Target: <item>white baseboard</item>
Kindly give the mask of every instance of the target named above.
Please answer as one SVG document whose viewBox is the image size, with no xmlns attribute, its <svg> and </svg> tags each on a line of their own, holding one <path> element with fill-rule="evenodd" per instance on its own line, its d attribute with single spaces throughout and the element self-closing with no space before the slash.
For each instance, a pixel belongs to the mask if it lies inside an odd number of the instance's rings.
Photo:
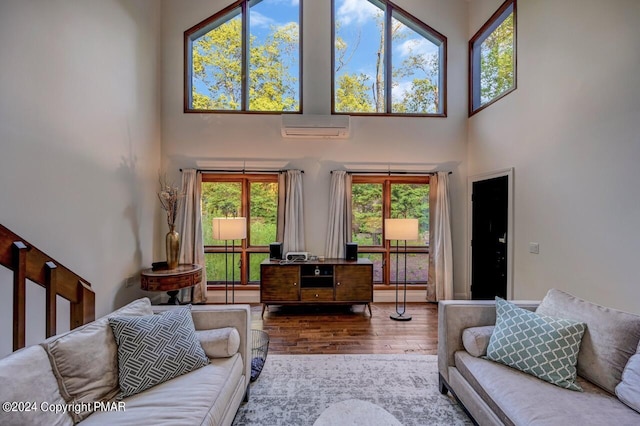
<svg viewBox="0 0 640 426">
<path fill-rule="evenodd" d="M 396 294 L 395 289 L 391 290 L 374 290 L 374 295 L 373 302 L 396 302 Z M 407 290 L 407 302 L 426 302 L 426 290 Z M 399 290 L 399 294 L 398 298 L 399 302 L 403 302 L 403 292 Z"/>
<path fill-rule="evenodd" d="M 454 298 L 457 300 L 468 300 L 469 298 L 468 294 L 465 292 L 463 293 L 454 293 Z"/>
<path fill-rule="evenodd" d="M 260 290 L 248 290 L 236 291 L 233 295 L 230 289 L 227 295 L 227 300 L 230 304 L 233 296 L 235 303 L 249 304 L 254 303 L 260 303 Z M 216 303 L 225 304 L 225 291 L 207 291 L 207 303 Z"/>
</svg>

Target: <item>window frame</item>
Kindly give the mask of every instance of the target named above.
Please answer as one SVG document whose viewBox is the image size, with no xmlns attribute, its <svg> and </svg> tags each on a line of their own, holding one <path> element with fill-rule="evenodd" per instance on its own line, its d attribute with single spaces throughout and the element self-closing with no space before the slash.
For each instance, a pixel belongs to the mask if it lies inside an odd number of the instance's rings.
<svg viewBox="0 0 640 426">
<path fill-rule="evenodd" d="M 331 107 L 331 114 L 336 115 L 377 116 L 412 117 L 447 117 L 447 37 L 442 34 L 410 13 L 388 0 L 377 0 L 375 1 L 384 4 L 385 36 L 384 80 L 385 108 L 385 113 L 369 112 L 342 112 L 336 111 L 336 82 L 335 63 L 336 57 L 335 53 L 336 39 L 336 0 L 331 0 Z M 400 113 L 392 112 L 393 105 L 392 101 L 393 63 L 392 49 L 391 24 L 394 12 L 400 14 L 436 39 L 441 40 L 440 53 L 440 64 L 439 83 L 441 90 L 441 101 L 442 107 L 441 112 L 433 113 Z"/>
<path fill-rule="evenodd" d="M 249 85 L 248 78 L 250 66 L 248 53 L 249 49 L 248 42 L 250 34 L 249 15 L 250 3 L 256 0 L 238 0 L 211 16 L 191 27 L 184 32 L 184 65 L 183 74 L 184 78 L 183 89 L 183 113 L 248 114 L 266 114 L 270 115 L 281 114 L 303 114 L 303 2 L 299 2 L 299 50 L 298 73 L 298 104 L 299 108 L 295 111 L 263 111 L 249 110 Z M 241 34 L 242 60 L 241 88 L 242 96 L 240 109 L 235 110 L 223 109 L 195 109 L 191 108 L 192 100 L 192 36 L 205 34 L 216 27 L 207 28 L 238 8 L 241 8 L 242 29 Z"/>
<path fill-rule="evenodd" d="M 483 25 L 469 41 L 469 65 L 468 88 L 469 92 L 468 97 L 469 107 L 468 114 L 469 117 L 479 112 L 503 98 L 517 89 L 517 0 L 506 0 Z M 480 83 L 480 46 L 502 23 L 513 12 L 513 86 L 499 95 L 484 103 L 475 104 L 476 100 L 481 101 L 479 100 L 481 88 Z"/>
<path fill-rule="evenodd" d="M 225 245 L 204 245 L 204 250 L 205 256 L 210 253 L 225 254 L 226 250 L 229 254 L 234 253 L 240 256 L 240 280 L 235 282 L 236 286 L 248 288 L 259 288 L 260 281 L 249 281 L 250 254 L 269 254 L 269 245 L 264 246 L 252 245 L 248 244 L 251 240 L 250 189 L 252 183 L 259 182 L 274 183 L 278 184 L 278 173 L 212 173 L 202 172 L 202 183 L 212 182 L 217 183 L 230 183 L 241 182 L 241 193 L 240 216 L 246 217 L 247 237 L 243 239 L 241 244 L 234 247 L 228 245 L 225 251 Z M 213 281 L 207 278 L 207 289 L 217 289 L 224 288 L 224 282 Z M 203 227 L 212 225 L 203 223 Z"/>
<path fill-rule="evenodd" d="M 395 184 L 430 184 L 430 180 L 429 175 L 405 175 L 401 176 L 385 175 L 366 175 L 353 173 L 351 185 L 357 184 L 382 184 L 382 239 L 383 243 L 379 246 L 358 246 L 358 255 L 365 254 L 382 254 L 382 282 L 374 282 L 374 289 L 376 285 L 380 289 L 387 289 L 396 283 L 391 278 L 391 255 L 395 253 L 395 244 L 385 238 L 386 229 L 385 231 L 384 219 L 391 217 L 391 186 Z M 430 251 L 429 243 L 423 246 L 406 246 L 406 254 L 416 253 L 429 255 Z M 407 281 L 407 285 L 410 285 L 412 289 L 416 290 L 425 288 L 428 283 L 428 278 L 427 281 Z M 404 245 L 401 245 L 402 254 L 404 252 Z"/>
</svg>

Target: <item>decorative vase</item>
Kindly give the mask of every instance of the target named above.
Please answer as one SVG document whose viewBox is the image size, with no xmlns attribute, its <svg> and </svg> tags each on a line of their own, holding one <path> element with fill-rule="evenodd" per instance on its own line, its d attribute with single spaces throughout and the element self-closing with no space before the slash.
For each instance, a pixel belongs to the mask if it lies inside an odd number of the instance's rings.
<svg viewBox="0 0 640 426">
<path fill-rule="evenodd" d="M 172 225 L 170 225 L 170 229 L 166 236 L 166 255 L 168 267 L 170 269 L 174 269 L 178 266 L 180 247 L 179 233 L 175 231 L 175 227 Z"/>
</svg>

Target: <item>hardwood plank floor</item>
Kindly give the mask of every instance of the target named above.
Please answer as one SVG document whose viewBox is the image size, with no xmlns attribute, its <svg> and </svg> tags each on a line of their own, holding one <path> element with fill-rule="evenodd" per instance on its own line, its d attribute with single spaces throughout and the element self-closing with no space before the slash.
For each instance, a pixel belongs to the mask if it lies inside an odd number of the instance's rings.
<svg viewBox="0 0 640 426">
<path fill-rule="evenodd" d="M 407 315 L 411 316 L 413 320 L 404 322 L 391 320 L 388 316 L 395 312 L 395 303 L 375 303 L 371 305 L 372 317 L 364 305 L 346 306 L 270 306 L 261 319 L 262 306 L 258 305 L 252 306 L 252 328 L 264 330 L 270 336 L 269 353 L 276 354 L 383 354 L 406 353 L 437 354 L 437 303 L 407 303 Z"/>
</svg>

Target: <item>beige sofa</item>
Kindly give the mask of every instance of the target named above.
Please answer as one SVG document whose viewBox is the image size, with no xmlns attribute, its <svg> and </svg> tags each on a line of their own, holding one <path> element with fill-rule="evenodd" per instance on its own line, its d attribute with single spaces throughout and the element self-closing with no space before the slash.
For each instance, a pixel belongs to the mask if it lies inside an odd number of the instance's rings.
<svg viewBox="0 0 640 426">
<path fill-rule="evenodd" d="M 543 302 L 525 301 L 513 302 L 518 306 L 544 315 L 574 320 L 587 324 L 580 344 L 577 360 L 577 382 L 585 392 L 564 389 L 505 365 L 484 358 L 496 319 L 496 303 L 492 301 L 440 301 L 439 306 L 439 329 L 438 352 L 440 390 L 444 395 L 450 390 L 470 416 L 480 425 L 609 425 L 640 425 L 640 406 L 638 399 L 640 388 L 638 369 L 640 358 L 640 316 L 602 307 L 557 290 L 550 290 Z M 627 390 L 633 386 L 631 395 L 635 400 L 635 408 L 622 396 L 620 383 L 624 374 Z"/>
<path fill-rule="evenodd" d="M 191 313 L 197 336 L 209 361 L 208 365 L 166 381 L 122 400 L 118 400 L 118 348 L 108 320 L 112 316 L 143 316 L 174 308 L 167 306 L 151 306 L 149 300 L 144 297 L 102 318 L 66 333 L 48 339 L 41 344 L 27 347 L 0 360 L 0 399 L 4 404 L 0 416 L 0 425 L 72 425 L 77 422 L 86 425 L 127 425 L 142 424 L 165 425 L 187 424 L 192 425 L 230 425 L 243 399 L 247 400 L 251 370 L 251 319 L 249 305 L 235 305 L 219 306 L 207 305 L 193 306 Z"/>
</svg>

